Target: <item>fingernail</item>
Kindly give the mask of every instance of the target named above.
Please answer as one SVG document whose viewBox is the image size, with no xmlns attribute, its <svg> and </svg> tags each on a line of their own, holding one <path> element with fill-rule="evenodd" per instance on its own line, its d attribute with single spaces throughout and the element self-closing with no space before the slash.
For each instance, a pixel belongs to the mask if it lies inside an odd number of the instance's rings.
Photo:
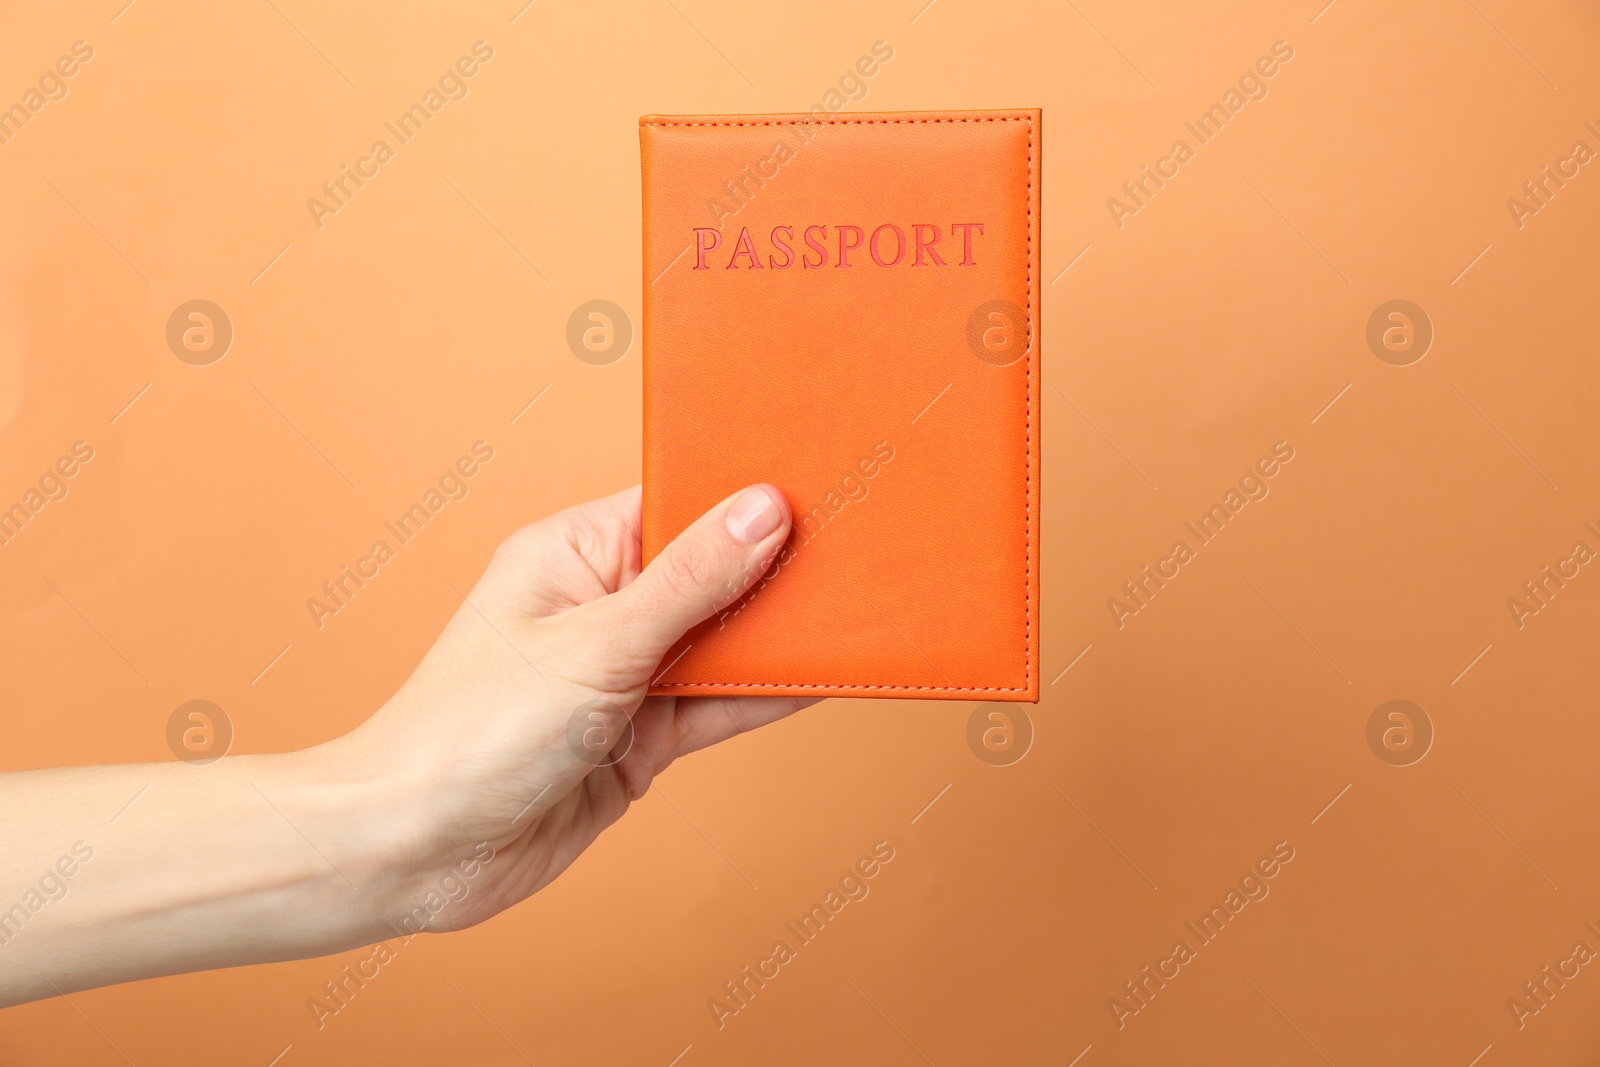
<svg viewBox="0 0 1600 1067">
<path fill-rule="evenodd" d="M 762 486 L 756 486 L 747 490 L 735 501 L 726 514 L 726 526 L 731 536 L 741 543 L 749 545 L 757 543 L 776 531 L 783 522 L 782 511 L 770 490 Z"/>
</svg>

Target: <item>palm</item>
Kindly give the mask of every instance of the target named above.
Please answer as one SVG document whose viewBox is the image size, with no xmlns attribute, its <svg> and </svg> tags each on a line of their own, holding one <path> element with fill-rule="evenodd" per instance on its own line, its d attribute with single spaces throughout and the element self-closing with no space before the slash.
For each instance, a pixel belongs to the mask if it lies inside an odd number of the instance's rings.
<svg viewBox="0 0 1600 1067">
<path fill-rule="evenodd" d="M 567 760 L 569 773 L 582 778 L 559 783 L 514 824 L 520 828 L 495 840 L 496 856 L 467 897 L 441 914 L 435 928 L 467 927 L 529 896 L 554 879 L 677 758 L 785 716 L 815 700 L 777 697 L 644 697 L 659 663 L 613 655 L 607 661 L 567 668 L 557 684 L 633 711 L 630 745 L 627 731 L 602 766 L 587 768 Z M 534 643 L 541 627 L 573 621 L 559 618 L 630 584 L 641 573 L 640 502 L 638 488 L 555 515 L 519 533 L 508 542 L 509 556 L 490 567 L 505 566 L 518 576 L 511 595 Z M 504 799 L 537 794 L 541 776 L 532 769 L 548 760 L 507 753 L 490 784 L 491 807 L 505 809 Z M 552 720 L 549 708 L 518 694 L 519 714 L 536 722 L 543 715 L 546 748 L 552 726 L 564 726 L 565 713 Z M 522 654 L 519 649 L 505 648 L 501 655 Z"/>
</svg>

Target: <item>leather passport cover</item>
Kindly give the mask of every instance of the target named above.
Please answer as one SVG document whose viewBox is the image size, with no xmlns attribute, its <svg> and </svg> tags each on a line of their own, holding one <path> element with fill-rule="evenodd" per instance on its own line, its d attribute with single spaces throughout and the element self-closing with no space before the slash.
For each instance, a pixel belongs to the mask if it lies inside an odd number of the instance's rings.
<svg viewBox="0 0 1600 1067">
<path fill-rule="evenodd" d="M 644 430 L 643 547 L 647 562 L 706 509 L 747 484 L 766 481 L 783 490 L 794 512 L 794 531 L 770 570 L 745 596 L 691 632 L 666 658 L 652 695 L 799 695 L 1037 701 L 1039 688 L 1039 273 L 1041 114 L 1039 110 L 642 117 Z"/>
</svg>

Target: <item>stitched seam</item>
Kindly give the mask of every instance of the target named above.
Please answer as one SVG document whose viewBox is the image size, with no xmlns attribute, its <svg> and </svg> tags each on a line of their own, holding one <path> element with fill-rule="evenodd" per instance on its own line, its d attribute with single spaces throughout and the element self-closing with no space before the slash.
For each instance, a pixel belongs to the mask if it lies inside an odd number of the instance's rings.
<svg viewBox="0 0 1600 1067">
<path fill-rule="evenodd" d="M 914 119 L 808 119 L 744 122 L 641 122 L 641 126 L 686 127 L 728 127 L 833 124 L 924 124 L 970 122 L 1002 122 L 1017 121 L 1029 123 L 1030 129 L 1030 197 L 1032 186 L 1032 129 L 1030 116 L 994 116 L 990 117 Z"/>
<path fill-rule="evenodd" d="M 1033 502 L 1031 494 L 1032 475 L 1031 466 L 1033 451 L 1032 433 L 1034 368 L 1032 358 L 1036 343 L 1036 335 L 1032 302 L 1034 283 L 1032 272 L 1034 257 L 1033 237 L 1035 224 L 1032 208 L 1034 196 L 1034 129 L 1030 116 L 1028 120 L 1028 187 L 1026 208 L 1027 216 L 1026 312 L 1029 332 L 1026 358 L 1025 453 L 1025 636 L 1024 688 L 1032 688 L 1032 599 L 1033 585 L 1031 569 Z"/>
<path fill-rule="evenodd" d="M 682 682 L 651 684 L 650 689 L 713 687 L 737 689 L 797 688 L 862 691 L 990 692 L 1025 692 L 1032 688 L 1032 532 L 1033 502 L 1031 492 L 1032 475 L 1033 363 L 1036 335 L 1032 305 L 1034 222 L 1032 207 L 1035 183 L 1034 130 L 1031 116 L 992 116 L 967 118 L 893 119 L 819 119 L 742 122 L 642 122 L 640 126 L 681 127 L 736 127 L 829 124 L 922 124 L 972 122 L 1025 122 L 1028 127 L 1028 177 L 1025 207 L 1026 215 L 1027 252 L 1025 294 L 1028 335 L 1025 382 L 1025 526 L 1024 687 L 1008 687 L 861 685 L 839 685 L 803 682 L 781 683 Z"/>
<path fill-rule="evenodd" d="M 706 681 L 702 682 L 660 683 L 651 685 L 650 689 L 685 688 L 712 686 L 723 688 L 759 688 L 763 689 L 782 688 L 930 691 L 951 692 L 1025 692 L 1029 687 L 930 686 L 827 684 L 798 682 L 792 683 L 735 683 Z"/>
</svg>

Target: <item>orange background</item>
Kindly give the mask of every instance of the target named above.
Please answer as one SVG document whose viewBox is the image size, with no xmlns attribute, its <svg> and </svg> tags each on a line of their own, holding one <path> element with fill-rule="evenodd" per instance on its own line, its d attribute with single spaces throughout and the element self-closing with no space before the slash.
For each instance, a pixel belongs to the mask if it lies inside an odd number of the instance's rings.
<svg viewBox="0 0 1600 1067">
<path fill-rule="evenodd" d="M 1506 1002 L 1600 923 L 1594 643 L 1600 584 L 1586 569 L 1519 630 L 1505 602 L 1600 522 L 1592 316 L 1600 179 L 1587 167 L 1519 230 L 1505 202 L 1600 124 L 1599 13 L 1573 0 L 1528 9 L 1502 0 L 1207 5 L 826 3 L 775 8 L 710 0 L 330 8 L 295 0 L 220 4 L 5 5 L 0 102 L 16 100 L 80 38 L 96 55 L 0 154 L 0 501 L 9 507 L 78 439 L 96 456 L 0 555 L 7 767 L 164 759 L 171 709 L 201 697 L 228 711 L 241 753 L 302 747 L 352 727 L 392 693 L 511 528 L 639 477 L 639 352 L 597 368 L 565 348 L 568 313 L 594 297 L 639 310 L 638 115 L 808 109 L 880 38 L 896 49 L 854 108 L 1044 107 L 1044 680 L 1031 750 L 1008 768 L 981 762 L 966 744 L 970 704 L 835 701 L 681 764 L 552 889 L 470 933 L 413 940 L 320 1032 L 305 1003 L 356 954 L 77 993 L 0 1015 L 0 1058 L 17 1063 L 641 1063 L 1453 1064 L 1592 1062 L 1600 981 L 1585 968 L 1519 1030 Z M 304 604 L 479 438 L 497 449 L 470 489 L 320 631 Z M 720 1031 L 705 1005 L 879 839 L 896 850 L 870 888 Z M 1280 439 L 1296 456 L 1220 537 L 1120 630 L 1105 603 Z M 480 38 L 496 50 L 469 87 L 319 231 L 304 204 Z M 1296 858 L 1120 1031 L 1106 1005 L 1280 840 Z M 1281 39 L 1295 57 L 1121 229 L 1105 204 Z M 194 297 L 226 308 L 237 337 L 220 363 L 190 367 L 166 349 L 167 316 Z M 1396 368 L 1367 348 L 1367 317 L 1394 297 L 1419 303 L 1437 332 L 1425 359 Z M 1393 767 L 1367 746 L 1367 719 L 1391 698 L 1420 704 L 1437 735 L 1421 762 Z"/>
</svg>

